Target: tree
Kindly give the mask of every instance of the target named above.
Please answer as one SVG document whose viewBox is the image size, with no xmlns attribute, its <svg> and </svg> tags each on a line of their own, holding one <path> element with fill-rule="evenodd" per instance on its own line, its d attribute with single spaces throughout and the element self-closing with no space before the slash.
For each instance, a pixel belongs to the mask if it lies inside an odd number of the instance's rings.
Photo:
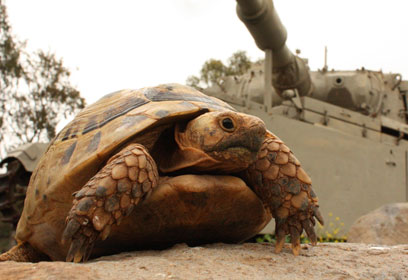
<svg viewBox="0 0 408 280">
<path fill-rule="evenodd" d="M 11 27 L 8 21 L 6 6 L 0 1 L 0 70 L 1 74 L 0 85 L 1 94 L 0 103 L 0 157 L 4 154 L 4 150 L 25 143 L 40 141 L 49 141 L 55 136 L 57 123 L 70 115 L 85 107 L 85 101 L 80 95 L 79 91 L 72 86 L 69 80 L 70 72 L 63 64 L 63 60 L 58 58 L 52 53 L 46 53 L 40 50 L 29 54 L 25 49 L 25 43 L 20 42 L 11 32 Z"/>
<path fill-rule="evenodd" d="M 247 56 L 245 51 L 236 51 L 228 60 L 227 75 L 231 76 L 234 75 L 241 75 L 245 73 L 251 67 L 252 63 L 248 56 Z"/>
<path fill-rule="evenodd" d="M 40 50 L 35 55 L 35 59 L 30 59 L 30 71 L 26 73 L 29 94 L 16 92 L 15 97 L 16 102 L 15 107 L 16 109 L 13 115 L 14 119 L 12 123 L 15 135 L 26 143 L 44 139 L 51 140 L 55 135 L 57 123 L 63 118 L 65 118 L 73 111 L 83 108 L 85 103 L 79 92 L 71 86 L 68 79 L 70 75 L 69 70 L 63 66 L 62 60 L 56 58 L 54 54 L 50 53 L 45 53 Z"/>
<path fill-rule="evenodd" d="M 227 61 L 227 66 L 221 60 L 211 59 L 207 60 L 202 67 L 200 71 L 200 77 L 194 76 L 189 76 L 186 81 L 187 85 L 200 89 L 203 88 L 199 85 L 204 85 L 205 87 L 209 87 L 214 85 L 218 85 L 222 89 L 222 85 L 224 78 L 228 76 L 241 75 L 243 74 L 251 67 L 252 63 L 245 51 L 236 51 Z"/>
<path fill-rule="evenodd" d="M 20 62 L 20 55 L 22 46 L 19 42 L 15 42 L 15 40 L 11 33 L 7 18 L 6 9 L 1 0 L 0 1 L 0 71 L 1 75 L 0 84 L 0 109 L 1 107 L 0 116 L 0 129 L 3 125 L 3 121 L 5 110 L 5 104 L 8 96 L 16 85 L 12 83 L 15 82 L 22 77 L 23 73 L 23 68 Z M 0 142 L 2 139 L 2 134 L 0 134 Z"/>
<path fill-rule="evenodd" d="M 204 64 L 200 72 L 201 76 L 200 76 L 202 81 L 207 85 L 212 85 L 216 84 L 220 86 L 224 77 L 227 75 L 228 71 L 228 67 L 224 65 L 222 61 L 221 60 L 209 59 Z"/>
</svg>

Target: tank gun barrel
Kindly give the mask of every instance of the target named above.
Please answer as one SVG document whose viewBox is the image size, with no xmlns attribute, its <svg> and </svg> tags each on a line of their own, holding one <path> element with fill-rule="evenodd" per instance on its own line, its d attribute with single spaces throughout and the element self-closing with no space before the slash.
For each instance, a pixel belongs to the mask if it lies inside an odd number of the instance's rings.
<svg viewBox="0 0 408 280">
<path fill-rule="evenodd" d="M 272 0 L 237 0 L 237 14 L 240 19 L 246 26 L 253 37 L 258 47 L 262 50 L 272 50 L 273 75 L 272 77 L 273 85 L 279 94 L 288 89 L 297 89 L 301 96 L 309 94 L 311 90 L 311 83 L 308 69 L 303 60 L 293 54 L 286 45 L 287 32 L 275 10 Z"/>
</svg>

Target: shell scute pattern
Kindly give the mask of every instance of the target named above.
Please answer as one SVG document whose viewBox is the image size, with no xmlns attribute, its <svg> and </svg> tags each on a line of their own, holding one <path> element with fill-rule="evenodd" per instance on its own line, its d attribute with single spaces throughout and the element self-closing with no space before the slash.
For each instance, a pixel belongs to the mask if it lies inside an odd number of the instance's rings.
<svg viewBox="0 0 408 280">
<path fill-rule="evenodd" d="M 87 153 L 91 153 L 95 151 L 98 147 L 101 139 L 101 131 L 98 131 L 92 138 L 87 146 L 86 151 Z"/>
<path fill-rule="evenodd" d="M 85 128 L 81 134 L 85 134 L 95 129 L 103 127 L 107 123 L 114 119 L 126 114 L 132 110 L 150 102 L 142 98 L 134 97 L 130 97 L 120 101 L 115 107 L 108 108 L 104 111 L 102 115 L 102 119 L 100 122 L 96 122 L 94 118 L 91 117 Z"/>
<path fill-rule="evenodd" d="M 66 149 L 64 154 L 62 158 L 61 159 L 61 164 L 64 165 L 68 163 L 69 162 L 76 147 L 77 142 L 74 142 L 73 144 L 68 147 L 68 149 Z"/>
<path fill-rule="evenodd" d="M 120 117 L 126 115 L 133 115 L 142 114 L 145 106 L 152 102 L 156 103 L 153 107 L 154 113 L 148 112 L 145 115 L 155 119 L 159 119 L 173 116 L 176 112 L 172 106 L 171 100 L 182 105 L 178 107 L 179 113 L 192 110 L 197 110 L 197 106 L 202 109 L 217 110 L 221 109 L 226 110 L 235 110 L 227 104 L 221 101 L 205 95 L 193 89 L 174 85 L 168 85 L 154 88 L 143 89 L 139 91 L 135 90 L 125 90 L 112 93 L 105 96 L 94 104 L 80 113 L 75 120 L 64 129 L 59 135 L 56 140 L 63 141 L 83 135 L 100 128 Z M 158 103 L 164 103 L 158 107 Z"/>
<path fill-rule="evenodd" d="M 166 85 L 153 88 L 147 88 L 143 90 L 144 95 L 150 100 L 158 102 L 163 101 L 178 101 L 182 100 L 187 101 L 194 104 L 200 104 L 204 108 L 220 110 L 224 110 L 227 109 L 232 111 L 236 111 L 235 109 L 226 103 L 218 99 L 205 95 L 198 91 L 194 89 L 185 87 L 180 87 L 177 85 Z"/>
<path fill-rule="evenodd" d="M 51 185 L 44 182 L 39 182 L 35 184 L 41 186 L 40 193 L 60 191 L 63 185 L 64 192 L 70 192 L 79 185 L 84 184 L 91 175 L 97 171 L 99 167 L 122 143 L 160 121 L 170 122 L 176 117 L 187 117 L 196 114 L 202 110 L 234 110 L 228 104 L 209 97 L 191 88 L 175 85 L 167 85 L 154 88 L 135 90 L 125 90 L 114 92 L 103 97 L 98 101 L 85 109 L 68 125 L 57 135 L 43 159 L 43 168 L 49 170 Z M 55 200 L 55 193 L 48 196 Z M 42 214 L 35 214 L 39 220 Z M 33 215 L 34 208 L 28 215 Z M 35 199 L 33 193 L 32 203 Z"/>
</svg>

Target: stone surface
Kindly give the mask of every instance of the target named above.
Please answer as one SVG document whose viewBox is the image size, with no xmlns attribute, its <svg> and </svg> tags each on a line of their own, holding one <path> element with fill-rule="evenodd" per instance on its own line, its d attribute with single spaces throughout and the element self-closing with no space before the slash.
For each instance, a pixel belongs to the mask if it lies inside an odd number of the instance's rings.
<svg viewBox="0 0 408 280">
<path fill-rule="evenodd" d="M 273 253 L 273 244 L 260 244 L 246 243 L 241 245 L 214 244 L 201 247 L 189 247 L 183 244 L 177 245 L 170 249 L 159 251 L 142 251 L 126 253 L 104 257 L 82 264 L 55 262 L 25 263 L 8 262 L 0 263 L 0 278 L 5 280 L 10 279 L 16 280 L 23 279 L 144 279 L 299 279 L 408 279 L 408 245 L 388 246 L 375 246 L 363 244 L 337 243 L 320 243 L 316 246 L 302 245 L 300 256 L 294 257 L 287 243 L 281 254 Z"/>
<path fill-rule="evenodd" d="M 348 234 L 348 241 L 351 242 L 357 243 L 378 244 L 387 245 L 408 244 L 408 203 L 395 203 L 383 206 L 359 218 L 351 227 Z"/>
</svg>

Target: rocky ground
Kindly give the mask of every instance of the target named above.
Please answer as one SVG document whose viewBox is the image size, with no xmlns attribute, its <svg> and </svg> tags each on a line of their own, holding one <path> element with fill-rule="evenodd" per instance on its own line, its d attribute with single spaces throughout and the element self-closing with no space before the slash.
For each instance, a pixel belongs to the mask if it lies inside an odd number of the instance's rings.
<svg viewBox="0 0 408 280">
<path fill-rule="evenodd" d="M 104 257 L 82 264 L 78 264 L 58 262 L 23 263 L 8 262 L 0 263 L 0 279 L 7 279 L 142 279 L 309 279 L 408 279 L 408 245 L 386 246 L 346 243 L 320 243 L 315 247 L 304 245 L 300 256 L 294 257 L 287 245 L 281 254 L 273 254 L 273 244 L 261 244 L 247 243 L 239 245 L 213 244 L 200 247 L 190 247 L 180 244 L 164 251 L 142 251 L 126 253 Z"/>
</svg>

